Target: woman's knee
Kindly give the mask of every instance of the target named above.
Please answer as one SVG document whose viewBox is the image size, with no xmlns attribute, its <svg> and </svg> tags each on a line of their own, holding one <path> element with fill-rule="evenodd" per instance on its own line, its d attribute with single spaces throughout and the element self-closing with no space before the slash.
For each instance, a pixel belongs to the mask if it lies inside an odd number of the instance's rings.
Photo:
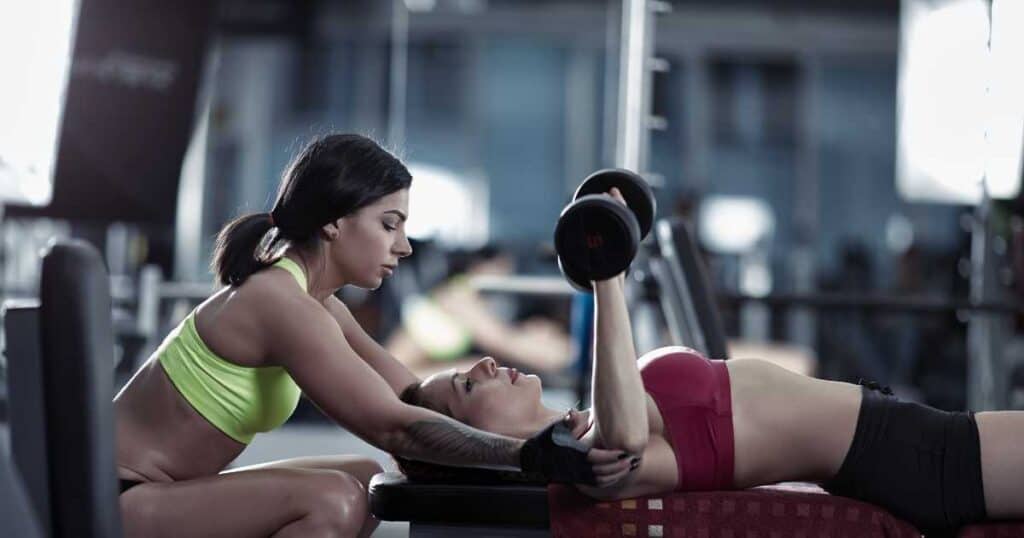
<svg viewBox="0 0 1024 538">
<path fill-rule="evenodd" d="M 375 460 L 371 458 L 360 458 L 351 462 L 342 470 L 352 475 L 362 483 L 366 488 L 373 476 L 384 471 L 383 467 Z"/>
<path fill-rule="evenodd" d="M 347 535 L 353 535 L 359 531 L 369 514 L 368 502 L 366 489 L 358 478 L 346 472 L 330 470 L 318 470 L 310 480 L 305 501 L 308 517 Z"/>
<path fill-rule="evenodd" d="M 160 504 L 156 497 L 154 489 L 160 486 L 153 484 L 144 484 L 135 487 L 120 495 L 119 500 L 123 530 L 125 537 L 151 537 L 159 535 L 156 521 L 160 508 Z"/>
</svg>

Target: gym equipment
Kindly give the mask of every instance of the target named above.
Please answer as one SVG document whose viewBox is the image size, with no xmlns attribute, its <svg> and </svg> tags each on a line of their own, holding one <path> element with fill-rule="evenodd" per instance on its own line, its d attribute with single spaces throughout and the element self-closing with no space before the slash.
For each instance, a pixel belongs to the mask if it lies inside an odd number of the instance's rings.
<svg viewBox="0 0 1024 538">
<path fill-rule="evenodd" d="M 645 238 L 650 231 L 653 224 L 656 211 L 656 201 L 651 188 L 644 178 L 637 174 L 625 169 L 612 168 L 598 171 L 587 177 L 577 189 L 574 195 L 574 200 L 578 200 L 584 196 L 596 194 L 606 194 L 612 187 L 617 187 L 623 196 L 629 209 L 635 216 L 640 227 L 640 238 Z"/>
<path fill-rule="evenodd" d="M 55 244 L 43 259 L 40 293 L 40 331 L 47 418 L 47 442 L 49 446 L 52 528 L 54 536 L 94 536 L 113 537 L 121 534 L 117 473 L 115 463 L 115 440 L 113 406 L 113 348 L 109 280 L 99 253 L 86 242 L 73 241 Z"/>
<path fill-rule="evenodd" d="M 121 532 L 115 453 L 113 399 L 113 338 L 109 281 L 100 256 L 94 248 L 80 240 L 56 243 L 43 258 L 39 307 L 21 306 L 15 315 L 8 311 L 5 327 L 9 345 L 10 385 L 25 388 L 28 402 L 11 401 L 12 428 L 11 432 L 15 463 L 25 480 L 31 504 L 47 535 L 55 537 L 119 537 Z M 24 405 L 42 401 L 42 409 L 33 411 Z M 41 447 L 40 453 L 25 453 L 24 447 Z"/>
<path fill-rule="evenodd" d="M 552 536 L 703 536 L 714 537 L 737 536 L 835 536 L 889 538 L 920 538 L 921 533 L 910 524 L 873 505 L 852 499 L 828 495 L 815 485 L 790 483 L 744 490 L 726 491 L 671 492 L 615 501 L 596 502 L 569 487 L 552 485 L 548 494 Z"/>
<path fill-rule="evenodd" d="M 48 459 L 48 446 L 46 442 L 46 423 L 47 417 L 44 394 L 42 364 L 39 334 L 39 301 L 12 301 L 4 304 L 4 327 L 6 342 L 8 397 L 11 457 L 15 468 L 20 473 L 33 514 L 44 534 L 50 534 L 49 479 L 47 463 Z"/>
<path fill-rule="evenodd" d="M 17 473 L 7 458 L 7 454 L 0 452 L 0 536 L 7 536 L 23 538 L 35 538 L 43 536 L 29 502 L 27 494 Z"/>
<path fill-rule="evenodd" d="M 539 484 L 465 484 L 419 483 L 408 480 L 402 473 L 386 472 L 374 475 L 368 487 L 370 510 L 378 519 L 386 521 L 410 521 L 409 538 L 486 536 L 493 537 L 536 537 L 549 536 L 548 528 L 550 524 L 546 487 Z"/>
<path fill-rule="evenodd" d="M 649 266 L 656 290 L 654 294 L 661 306 L 666 326 L 673 339 L 673 343 L 686 345 L 709 357 L 717 359 L 728 359 L 727 341 L 709 278 L 696 243 L 685 221 L 674 218 L 660 220 L 655 227 L 655 240 L 652 245 Z"/>
<path fill-rule="evenodd" d="M 828 495 L 815 486 L 779 485 L 738 491 L 672 492 L 616 501 L 598 502 L 584 496 L 571 486 L 555 485 L 484 484 L 464 485 L 409 482 L 401 473 L 386 472 L 374 476 L 369 485 L 370 511 L 380 520 L 410 522 L 410 538 L 489 536 L 498 537 L 639 536 L 704 535 L 710 529 L 732 529 L 730 535 L 743 536 L 750 530 L 762 534 L 792 535 L 806 533 L 819 533 L 832 536 L 919 537 L 920 533 L 909 524 L 872 505 L 851 499 Z"/>
<path fill-rule="evenodd" d="M 591 174 L 576 191 L 574 201 L 563 210 L 555 228 L 554 239 L 560 269 L 574 287 L 583 292 L 591 289 L 590 281 L 610 278 L 624 271 L 632 261 L 642 240 L 651 229 L 655 212 L 655 200 L 652 191 L 643 178 L 631 171 L 620 169 L 606 169 Z M 626 202 L 628 208 L 604 194 L 614 187 L 618 188 Z"/>
<path fill-rule="evenodd" d="M 666 118 L 653 115 L 653 92 L 655 71 L 663 72 L 669 70 L 669 63 L 665 58 L 654 57 L 656 15 L 670 12 L 672 7 L 669 2 L 658 0 L 621 0 L 621 29 L 619 37 L 618 102 L 616 129 L 616 165 L 646 173 L 650 151 L 650 130 L 655 129 L 666 129 L 668 122 Z"/>
</svg>

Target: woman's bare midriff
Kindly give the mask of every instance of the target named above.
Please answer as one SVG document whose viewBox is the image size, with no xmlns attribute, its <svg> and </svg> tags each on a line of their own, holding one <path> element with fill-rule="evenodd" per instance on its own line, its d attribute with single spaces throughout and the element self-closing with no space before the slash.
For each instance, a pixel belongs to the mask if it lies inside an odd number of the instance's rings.
<svg viewBox="0 0 1024 538">
<path fill-rule="evenodd" d="M 834 475 L 842 464 L 855 432 L 861 398 L 861 387 L 853 384 L 823 380 L 797 374 L 765 361 L 753 359 L 734 359 L 726 362 L 730 376 L 732 400 L 735 452 L 735 487 L 745 488 L 782 481 L 824 481 Z"/>
<path fill-rule="evenodd" d="M 245 445 L 227 436 L 198 413 L 176 388 L 154 354 L 137 372 L 115 400 L 118 472 L 121 478 L 146 481 L 171 481 L 191 479 L 219 473 L 244 450 Z M 225 287 L 196 308 L 194 322 L 199 337 L 213 352 L 235 364 L 250 367 L 266 366 L 261 359 L 263 352 L 254 342 L 258 342 L 259 324 L 254 322 L 254 314 L 267 302 L 259 295 L 258 286 L 245 292 Z M 291 276 L 280 270 L 251 276 L 250 283 L 273 278 L 291 280 Z M 281 282 L 267 282 L 261 285 L 265 288 L 280 286 Z"/>
<path fill-rule="evenodd" d="M 224 434 L 198 413 L 176 388 L 154 354 L 138 371 L 115 400 L 118 472 L 121 478 L 146 481 L 171 481 L 192 479 L 219 473 L 245 449 L 245 445 Z M 261 328 L 257 313 L 274 303 L 261 294 L 260 289 L 277 289 L 294 278 L 282 269 L 252 275 L 245 289 L 224 288 L 196 308 L 194 322 L 198 336 L 212 352 L 236 365 L 247 367 L 270 366 L 265 361 L 265 351 L 259 347 Z"/>
<path fill-rule="evenodd" d="M 117 433 L 117 461 L 119 477 L 132 480 L 162 482 L 192 479 L 219 473 L 244 450 L 245 445 L 229 437 L 212 425 L 193 408 L 176 389 L 157 360 L 153 358 L 140 369 L 114 401 Z"/>
</svg>

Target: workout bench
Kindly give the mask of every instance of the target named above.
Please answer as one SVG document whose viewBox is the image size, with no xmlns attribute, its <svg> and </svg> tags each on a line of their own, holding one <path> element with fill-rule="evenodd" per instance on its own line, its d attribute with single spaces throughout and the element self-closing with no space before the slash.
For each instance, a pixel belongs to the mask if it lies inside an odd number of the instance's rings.
<svg viewBox="0 0 1024 538">
<path fill-rule="evenodd" d="M 39 303 L 5 305 L 4 327 L 7 347 L 12 464 L 24 481 L 32 526 L 38 525 L 42 536 L 116 538 L 122 535 L 115 461 L 115 440 L 113 406 L 113 380 L 114 352 L 109 279 L 97 250 L 82 241 L 55 243 L 43 259 Z"/>
</svg>

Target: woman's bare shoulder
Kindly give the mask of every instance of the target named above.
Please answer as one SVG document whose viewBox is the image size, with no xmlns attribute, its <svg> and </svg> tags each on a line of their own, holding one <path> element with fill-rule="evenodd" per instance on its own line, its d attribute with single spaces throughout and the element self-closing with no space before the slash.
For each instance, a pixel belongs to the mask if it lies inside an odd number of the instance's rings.
<svg viewBox="0 0 1024 538">
<path fill-rule="evenodd" d="M 241 285 L 222 289 L 197 308 L 195 325 L 200 335 L 210 348 L 225 358 L 249 365 L 262 364 L 273 355 L 274 341 L 286 337 L 298 328 L 319 325 L 318 320 L 325 318 L 332 319 L 326 309 L 299 287 L 293 277 L 286 272 L 267 269 L 252 275 Z M 315 336 L 317 331 L 309 331 L 305 337 Z"/>
<path fill-rule="evenodd" d="M 237 286 L 234 291 L 240 303 L 260 314 L 270 314 L 274 316 L 304 312 L 312 313 L 325 312 L 325 308 L 301 288 L 293 276 L 285 270 L 271 267 L 258 272 L 250 276 L 241 286 Z"/>
</svg>

